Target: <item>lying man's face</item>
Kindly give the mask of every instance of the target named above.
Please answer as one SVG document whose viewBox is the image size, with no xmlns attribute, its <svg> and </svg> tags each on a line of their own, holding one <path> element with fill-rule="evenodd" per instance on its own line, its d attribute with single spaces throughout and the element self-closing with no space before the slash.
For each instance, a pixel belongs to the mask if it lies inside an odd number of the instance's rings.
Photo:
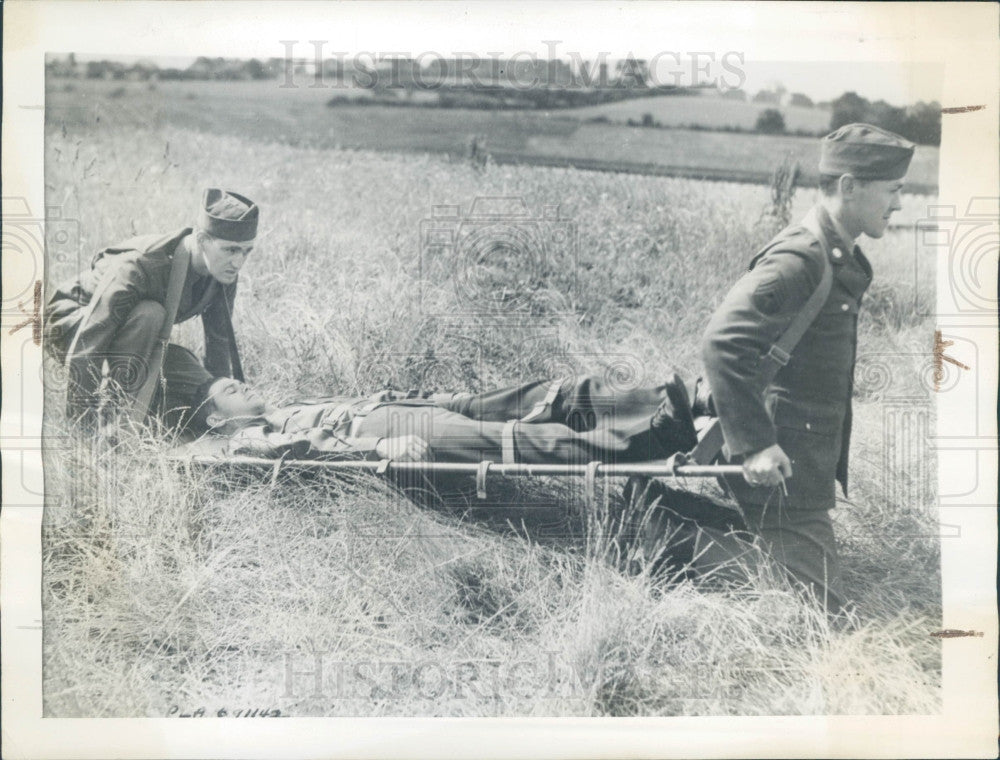
<svg viewBox="0 0 1000 760">
<path fill-rule="evenodd" d="M 206 418 L 211 428 L 219 428 L 231 421 L 239 421 L 259 417 L 267 412 L 268 408 L 267 402 L 252 388 L 233 378 L 219 378 L 212 383 L 206 402 L 211 408 Z"/>
</svg>

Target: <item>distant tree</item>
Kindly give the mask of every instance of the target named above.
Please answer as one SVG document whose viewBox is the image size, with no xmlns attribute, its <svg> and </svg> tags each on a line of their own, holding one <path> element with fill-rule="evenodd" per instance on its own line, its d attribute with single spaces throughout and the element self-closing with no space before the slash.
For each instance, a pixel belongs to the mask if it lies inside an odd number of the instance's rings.
<svg viewBox="0 0 1000 760">
<path fill-rule="evenodd" d="M 882 99 L 870 104 L 864 120 L 872 124 L 902 135 L 908 131 L 906 109 L 894 107 Z"/>
<path fill-rule="evenodd" d="M 773 108 L 763 109 L 758 116 L 755 126 L 755 131 L 765 134 L 780 134 L 785 132 L 786 127 L 784 118 L 782 114 L 779 110 Z"/>
<path fill-rule="evenodd" d="M 790 97 L 790 105 L 804 107 L 812 108 L 814 105 L 813 101 L 806 95 L 802 93 L 792 93 Z"/>
<path fill-rule="evenodd" d="M 146 81 L 158 79 L 159 72 L 159 68 L 153 61 L 138 61 L 126 70 L 126 78 L 136 81 Z"/>
<path fill-rule="evenodd" d="M 651 127 L 655 126 L 655 121 L 651 113 L 645 112 L 642 116 L 642 120 L 641 124 L 645 127 Z"/>
<path fill-rule="evenodd" d="M 269 78 L 276 78 L 284 75 L 287 62 L 285 58 L 269 57 L 264 65 L 265 69 Z M 324 72 L 326 69 L 326 64 L 324 61 Z"/>
<path fill-rule="evenodd" d="M 856 122 L 863 122 L 867 116 L 870 105 L 868 101 L 852 91 L 843 94 L 831 102 L 831 112 L 830 129 L 835 130 L 844 125 Z"/>
<path fill-rule="evenodd" d="M 762 104 L 772 104 L 777 105 L 779 102 L 779 97 L 776 92 L 769 90 L 759 90 L 754 96 L 752 100 L 753 103 Z"/>
<path fill-rule="evenodd" d="M 939 103 L 935 102 L 925 103 L 921 101 L 907 109 L 907 130 L 903 135 L 918 143 L 932 145 L 940 145 L 941 135 L 941 108 Z"/>
<path fill-rule="evenodd" d="M 739 101 L 744 102 L 747 100 L 747 96 L 746 91 L 740 88 L 731 88 L 733 89 L 728 89 L 722 92 L 721 97 L 724 99 Z"/>
<path fill-rule="evenodd" d="M 123 79 L 126 73 L 124 64 L 102 60 L 100 61 L 89 61 L 87 64 L 87 78 L 102 78 L 108 80 L 116 80 Z"/>
<path fill-rule="evenodd" d="M 268 74 L 263 63 L 256 58 L 252 58 L 244 64 L 244 69 L 249 77 L 250 78 L 255 80 L 268 78 Z"/>
<path fill-rule="evenodd" d="M 848 92 L 831 102 L 830 129 L 836 129 L 846 124 L 857 122 L 869 123 L 896 133 L 916 143 L 935 145 L 940 145 L 941 117 L 939 104 L 919 102 L 907 108 L 895 107 L 883 100 L 872 103 L 852 92 Z"/>
<path fill-rule="evenodd" d="M 648 64 L 646 60 L 629 57 L 617 62 L 617 72 L 618 86 L 628 88 L 635 87 L 640 88 L 647 87 L 649 76 Z"/>
<path fill-rule="evenodd" d="M 186 70 L 186 78 L 195 79 L 206 79 L 210 78 L 214 67 L 212 60 L 203 56 L 199 56 Z"/>
</svg>

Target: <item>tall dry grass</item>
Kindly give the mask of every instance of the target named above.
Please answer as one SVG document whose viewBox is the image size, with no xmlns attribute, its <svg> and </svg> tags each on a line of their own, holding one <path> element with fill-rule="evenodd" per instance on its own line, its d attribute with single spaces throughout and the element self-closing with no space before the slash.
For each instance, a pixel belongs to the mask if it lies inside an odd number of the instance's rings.
<svg viewBox="0 0 1000 760">
<path fill-rule="evenodd" d="M 894 499 L 885 477 L 907 480 L 913 461 L 895 461 L 896 472 L 880 471 L 886 392 L 858 389 L 854 489 L 837 514 L 846 570 L 859 612 L 839 631 L 773 577 L 737 589 L 679 578 L 666 585 L 646 572 L 623 574 L 613 540 L 620 483 L 605 483 L 606 517 L 581 512 L 579 483 L 498 483 L 486 504 L 454 498 L 429 509 L 370 478 L 262 478 L 222 472 L 187 471 L 165 464 L 163 445 L 127 435 L 115 446 L 54 448 L 47 452 L 44 557 L 45 706 L 47 715 L 163 715 L 172 711 L 268 708 L 297 715 L 592 715 L 918 713 L 937 709 L 938 647 L 925 634 L 939 625 L 939 579 L 933 481 L 914 484 L 906 504 Z M 469 165 L 433 157 L 298 148 L 159 125 L 155 129 L 55 121 L 49 125 L 46 160 L 47 203 L 78 222 L 80 259 L 49 260 L 49 283 L 69 274 L 101 246 L 136 233 L 189 224 L 202 186 L 219 185 L 244 191 L 264 209 L 258 247 L 242 275 L 235 318 L 248 378 L 279 402 L 324 392 L 365 393 L 384 387 L 478 390 L 562 371 L 608 372 L 622 386 L 658 381 L 676 366 L 690 378 L 699 369 L 697 338 L 714 305 L 773 229 L 761 214 L 768 194 L 761 188 L 555 170 Z M 467 272 L 467 251 L 421 249 L 421 225 L 436 204 L 470 205 L 478 197 L 521 197 L 534 213 L 557 203 L 574 234 L 530 263 L 528 281 L 515 279 L 523 265 L 501 259 Z M 929 327 L 911 295 L 929 298 L 930 281 L 911 282 L 909 236 L 903 231 L 880 242 L 873 255 L 883 283 L 862 326 L 863 351 L 901 354 L 920 347 Z M 61 431 L 59 382 L 54 372 L 46 389 L 48 433 Z M 917 390 L 918 358 L 913 371 L 897 360 L 893 381 Z M 196 348 L 200 330 L 186 324 L 177 335 Z M 317 690 L 314 673 L 317 656 L 325 671 Z"/>
</svg>

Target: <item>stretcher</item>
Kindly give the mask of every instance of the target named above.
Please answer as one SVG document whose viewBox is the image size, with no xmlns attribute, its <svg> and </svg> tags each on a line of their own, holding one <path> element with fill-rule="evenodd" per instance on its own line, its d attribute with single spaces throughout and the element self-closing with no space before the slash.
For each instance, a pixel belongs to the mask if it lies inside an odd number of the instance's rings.
<svg viewBox="0 0 1000 760">
<path fill-rule="evenodd" d="M 721 476 L 742 474 L 742 467 L 738 465 L 699 464 L 698 451 L 677 454 L 665 460 L 630 463 L 608 463 L 600 461 L 569 464 L 546 464 L 506 463 L 487 460 L 478 463 L 349 459 L 340 460 L 276 458 L 223 454 L 222 450 L 208 451 L 202 446 L 175 451 L 171 458 L 189 467 L 224 467 L 269 472 L 273 484 L 283 471 L 366 472 L 379 476 L 410 474 L 470 475 L 475 477 L 477 499 L 487 500 L 487 479 L 490 474 L 511 477 L 583 477 L 587 504 L 593 503 L 598 475 L 607 478 L 633 477 L 682 479 L 687 478 L 716 478 Z"/>
</svg>

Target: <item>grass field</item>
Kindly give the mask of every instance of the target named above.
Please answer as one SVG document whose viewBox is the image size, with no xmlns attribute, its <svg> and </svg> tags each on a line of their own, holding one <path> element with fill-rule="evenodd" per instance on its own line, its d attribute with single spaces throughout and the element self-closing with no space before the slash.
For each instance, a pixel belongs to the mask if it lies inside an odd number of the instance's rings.
<svg viewBox="0 0 1000 760">
<path fill-rule="evenodd" d="M 940 645 L 926 634 L 941 627 L 935 486 L 919 445 L 891 458 L 885 444 L 889 396 L 929 399 L 920 379 L 934 326 L 917 307 L 933 298 L 932 267 L 913 280 L 913 231 L 899 230 L 864 245 L 878 274 L 862 315 L 851 496 L 835 511 L 847 584 L 859 607 L 851 622 L 839 631 L 776 580 L 762 577 L 739 589 L 686 580 L 668 584 L 618 571 L 600 515 L 582 514 L 578 485 L 552 483 L 499 483 L 485 503 L 453 497 L 434 509 L 418 505 L 371 478 L 269 480 L 179 469 L 164 462 L 162 445 L 125 437 L 117 448 L 48 449 L 43 533 L 44 701 L 47 716 L 156 716 L 196 711 L 279 710 L 285 715 L 631 715 L 928 713 L 938 710 Z M 235 318 L 248 378 L 278 402 L 327 392 L 366 393 L 388 386 L 478 390 L 565 370 L 619 373 L 636 383 L 655 382 L 676 366 L 689 377 L 700 371 L 697 339 L 716 302 L 777 224 L 761 212 L 769 204 L 766 187 L 472 163 L 443 156 L 292 145 L 262 125 L 277 124 L 281 106 L 254 120 L 251 106 L 234 99 L 231 121 L 197 105 L 146 115 L 139 95 L 88 102 L 82 89 L 50 96 L 46 151 L 47 204 L 78 223 L 80 256 L 48 261 L 49 283 L 71 274 L 96 248 L 140 231 L 168 230 L 190 223 L 202 186 L 238 187 L 263 207 L 259 244 L 241 276 Z M 501 272 L 466 279 L 461 249 L 421 255 L 421 224 L 436 204 L 459 204 L 467 213 L 476 197 L 520 197 L 534 213 L 553 203 L 575 226 L 575 243 L 532 262 L 521 297 L 485 314 L 469 308 L 483 288 L 495 293 Z M 50 435 L 62 429 L 60 372 L 47 366 L 46 427 Z M 196 348 L 200 329 L 187 323 L 174 335 Z M 927 200 L 910 196 L 902 216 L 913 221 Z M 618 504 L 619 482 L 603 490 L 609 507 Z M 795 213 L 808 206 L 810 193 L 799 191 Z M 288 134 L 301 123 L 288 112 Z"/>
<path fill-rule="evenodd" d="M 645 114 L 650 114 L 654 120 L 665 126 L 673 127 L 694 125 L 706 128 L 738 128 L 749 131 L 754 129 L 759 114 L 764 110 L 776 106 L 724 99 L 713 93 L 703 93 L 699 95 L 683 96 L 665 96 L 630 100 L 566 110 L 561 114 L 584 120 L 603 117 L 617 123 L 625 123 L 630 119 L 640 122 Z M 804 131 L 819 133 L 829 132 L 830 111 L 799 106 L 780 106 L 779 110 L 785 119 L 786 129 L 791 132 Z"/>
<path fill-rule="evenodd" d="M 804 181 L 815 181 L 819 142 L 812 138 L 721 133 L 680 129 L 653 129 L 615 124 L 589 124 L 570 115 L 576 111 L 491 111 L 383 106 L 325 106 L 330 97 L 352 93 L 343 89 L 309 88 L 311 80 L 304 76 L 296 89 L 283 89 L 277 81 L 223 82 L 160 82 L 152 90 L 147 83 L 88 80 L 51 80 L 46 107 L 65 122 L 89 124 L 123 121 L 155 128 L 172 125 L 209 133 L 241 136 L 248 135 L 301 147 L 376 149 L 382 151 L 431 152 L 465 156 L 473 137 L 482 138 L 486 149 L 504 160 L 529 162 L 557 158 L 586 162 L 610 161 L 675 171 L 683 176 L 705 169 L 707 176 L 738 179 L 748 173 L 768 178 L 777 157 L 787 155 L 800 163 Z M 926 190 L 937 186 L 938 148 L 918 146 L 908 177 L 910 183 Z M 688 117 L 681 106 L 670 106 L 679 123 L 716 123 L 718 109 L 703 117 L 703 103 L 716 102 L 713 98 L 670 98 L 656 100 L 682 101 L 692 107 Z M 650 99 L 634 100 L 634 107 L 649 110 Z M 632 101 L 607 107 L 629 109 Z M 744 113 L 753 104 L 738 104 Z"/>
</svg>

